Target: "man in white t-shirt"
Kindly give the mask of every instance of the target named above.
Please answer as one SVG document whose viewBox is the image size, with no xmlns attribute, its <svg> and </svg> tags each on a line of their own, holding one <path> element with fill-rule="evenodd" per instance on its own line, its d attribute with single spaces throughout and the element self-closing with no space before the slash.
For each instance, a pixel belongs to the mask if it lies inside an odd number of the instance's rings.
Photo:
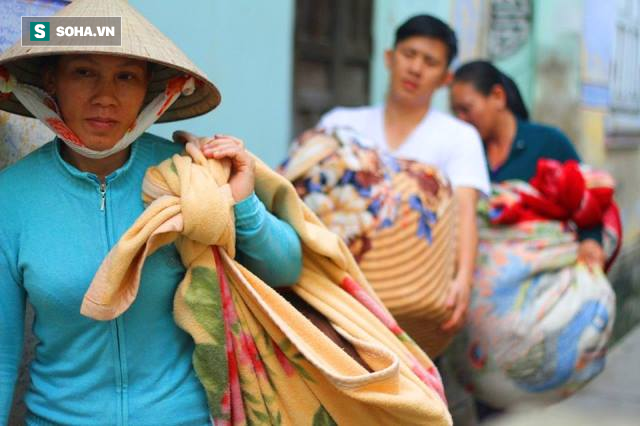
<svg viewBox="0 0 640 426">
<path fill-rule="evenodd" d="M 373 145 L 398 157 L 410 159 L 437 166 L 451 181 L 459 204 L 458 257 L 457 273 L 453 280 L 446 303 L 453 313 L 450 319 L 442 325 L 443 332 L 455 332 L 463 325 L 468 305 L 477 246 L 477 233 L 475 213 L 478 196 L 489 192 L 489 180 L 481 140 L 475 128 L 451 116 L 430 108 L 432 97 L 437 89 L 449 83 L 452 77 L 449 66 L 457 51 L 457 42 L 454 32 L 448 25 L 436 18 L 426 15 L 419 15 L 408 20 L 397 29 L 394 48 L 385 52 L 385 61 L 390 74 L 389 87 L 385 105 L 351 108 L 338 107 L 325 114 L 318 123 L 318 127 L 329 129 L 344 126 L 348 126 L 368 137 Z"/>
</svg>

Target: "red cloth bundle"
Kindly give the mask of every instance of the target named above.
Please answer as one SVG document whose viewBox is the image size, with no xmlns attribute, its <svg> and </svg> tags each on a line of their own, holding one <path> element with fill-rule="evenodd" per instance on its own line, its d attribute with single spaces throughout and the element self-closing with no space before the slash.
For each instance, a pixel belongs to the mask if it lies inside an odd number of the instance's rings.
<svg viewBox="0 0 640 426">
<path fill-rule="evenodd" d="M 605 228 L 604 232 L 616 237 L 616 247 L 607 262 L 607 268 L 611 265 L 620 248 L 622 232 L 622 227 L 618 208 L 613 198 L 615 182 L 608 174 L 602 172 L 587 170 L 574 160 L 570 160 L 563 163 L 550 159 L 539 159 L 536 173 L 529 183 L 534 190 L 519 192 L 517 198 L 506 200 L 502 199 L 492 205 L 491 219 L 494 224 L 510 224 L 533 220 L 555 220 L 574 223 L 579 229 L 586 229 L 601 225 Z"/>
</svg>

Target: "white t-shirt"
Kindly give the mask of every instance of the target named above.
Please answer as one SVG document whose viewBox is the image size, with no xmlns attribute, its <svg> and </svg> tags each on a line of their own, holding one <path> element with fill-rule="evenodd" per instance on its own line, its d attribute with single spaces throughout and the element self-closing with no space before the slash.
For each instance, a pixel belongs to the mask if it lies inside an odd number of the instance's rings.
<svg viewBox="0 0 640 426">
<path fill-rule="evenodd" d="M 339 127 L 349 127 L 368 138 L 373 147 L 401 158 L 409 159 L 438 167 L 450 180 L 454 187 L 472 187 L 485 194 L 489 194 L 489 182 L 486 161 L 479 135 L 474 127 L 447 114 L 431 109 L 401 146 L 393 150 L 387 145 L 384 127 L 384 107 L 380 105 L 353 108 L 337 107 L 322 116 L 317 127 L 329 130 Z"/>
</svg>

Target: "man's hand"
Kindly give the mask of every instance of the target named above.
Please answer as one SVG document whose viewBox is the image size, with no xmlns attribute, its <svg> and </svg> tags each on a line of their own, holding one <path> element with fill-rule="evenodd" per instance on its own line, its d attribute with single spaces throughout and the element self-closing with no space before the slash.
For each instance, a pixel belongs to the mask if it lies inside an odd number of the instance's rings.
<svg viewBox="0 0 640 426">
<path fill-rule="evenodd" d="M 471 284 L 469 280 L 458 276 L 451 282 L 446 301 L 446 305 L 447 309 L 453 309 L 453 312 L 451 316 L 441 327 L 442 330 L 449 333 L 455 333 L 462 328 L 466 319 L 466 315 L 470 299 Z"/>
<path fill-rule="evenodd" d="M 198 138 L 186 132 L 178 131 L 173 134 L 174 141 L 184 143 L 188 142 L 196 138 L 199 145 L 205 157 L 213 159 L 220 160 L 227 158 L 231 161 L 231 174 L 228 182 L 234 199 L 236 203 L 240 202 L 249 196 L 254 191 L 255 181 L 255 163 L 253 158 L 245 148 L 243 141 L 232 136 L 217 134 L 212 137 L 206 137 Z"/>
<path fill-rule="evenodd" d="M 470 293 L 475 264 L 478 241 L 476 219 L 476 206 L 479 194 L 476 189 L 469 187 L 456 187 L 454 193 L 455 198 L 458 205 L 457 258 L 456 276 L 452 282 L 448 291 L 446 302 L 446 307 L 453 310 L 452 316 L 440 327 L 444 332 L 455 333 L 464 325 L 470 297 Z"/>
<path fill-rule="evenodd" d="M 578 249 L 578 261 L 584 263 L 591 268 L 596 267 L 603 268 L 605 264 L 605 256 L 604 251 L 601 245 L 596 241 L 592 239 L 587 239 L 580 242 Z"/>
</svg>

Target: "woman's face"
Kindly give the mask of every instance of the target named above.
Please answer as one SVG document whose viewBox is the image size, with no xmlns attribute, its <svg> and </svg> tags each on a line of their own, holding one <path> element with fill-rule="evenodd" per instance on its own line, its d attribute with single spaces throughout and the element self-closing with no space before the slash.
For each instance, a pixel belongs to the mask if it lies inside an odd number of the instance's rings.
<svg viewBox="0 0 640 426">
<path fill-rule="evenodd" d="M 477 90 L 472 83 L 460 81 L 454 81 L 451 86 L 450 91 L 450 100 L 453 113 L 460 119 L 473 125 L 478 131 L 482 139 L 486 140 L 491 136 L 496 125 L 498 114 L 503 104 L 492 91 L 489 95 L 485 95 Z"/>
<path fill-rule="evenodd" d="M 109 55 L 62 55 L 53 68 L 45 72 L 45 86 L 48 92 L 56 98 L 62 118 L 68 127 L 73 130 L 88 148 L 100 151 L 108 149 L 115 145 L 134 124 L 145 98 L 149 79 L 148 66 L 145 61 Z"/>
</svg>

